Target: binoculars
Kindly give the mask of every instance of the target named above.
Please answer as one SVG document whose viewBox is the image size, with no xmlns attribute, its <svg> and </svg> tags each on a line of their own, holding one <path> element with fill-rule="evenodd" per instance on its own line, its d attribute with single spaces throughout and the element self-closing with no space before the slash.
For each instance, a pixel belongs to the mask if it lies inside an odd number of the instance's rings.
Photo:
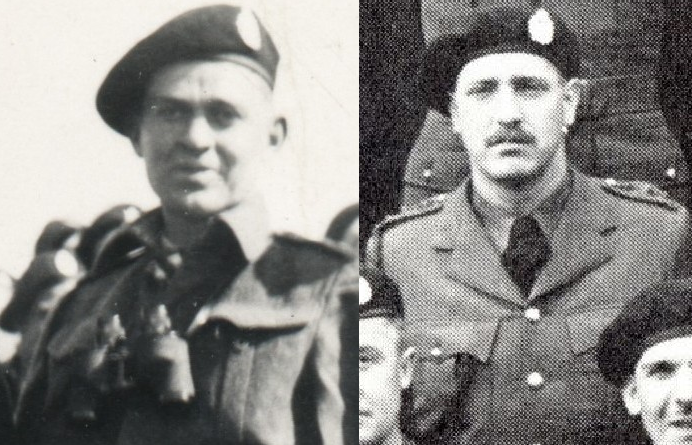
<svg viewBox="0 0 692 445">
<path fill-rule="evenodd" d="M 171 321 L 165 306 L 160 304 L 149 316 L 144 334 L 138 346 L 137 354 L 138 364 L 138 374 L 143 384 L 151 390 L 162 404 L 186 404 L 196 395 L 192 375 L 187 341 L 179 336 L 171 327 Z"/>
<path fill-rule="evenodd" d="M 123 394 L 129 390 L 144 390 L 153 394 L 162 405 L 186 405 L 195 395 L 195 388 L 192 375 L 187 341 L 179 336 L 173 329 L 167 309 L 164 305 L 159 305 L 148 316 L 142 333 L 134 342 L 130 342 L 121 323 L 119 315 L 114 315 L 108 321 L 99 320 L 97 334 L 96 345 L 93 349 L 74 355 L 72 379 L 68 401 L 68 410 L 72 420 L 79 423 L 92 423 L 98 420 L 98 411 L 104 396 Z"/>
</svg>

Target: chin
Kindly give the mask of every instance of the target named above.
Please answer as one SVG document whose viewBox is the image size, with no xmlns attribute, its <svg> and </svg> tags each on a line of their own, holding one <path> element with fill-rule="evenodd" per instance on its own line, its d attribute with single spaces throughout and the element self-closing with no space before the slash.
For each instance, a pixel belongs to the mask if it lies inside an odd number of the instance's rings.
<svg viewBox="0 0 692 445">
<path fill-rule="evenodd" d="M 239 202 L 227 196 L 219 196 L 215 194 L 207 193 L 193 193 L 183 197 L 182 199 L 174 200 L 170 205 L 162 204 L 166 207 L 172 209 L 177 212 L 194 217 L 204 218 L 205 217 L 211 217 L 220 213 L 228 209 Z"/>
</svg>

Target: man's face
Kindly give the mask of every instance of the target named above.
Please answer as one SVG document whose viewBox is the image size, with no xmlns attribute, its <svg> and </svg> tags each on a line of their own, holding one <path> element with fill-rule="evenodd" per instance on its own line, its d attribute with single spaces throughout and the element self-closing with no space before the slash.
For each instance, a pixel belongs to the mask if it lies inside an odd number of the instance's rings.
<svg viewBox="0 0 692 445">
<path fill-rule="evenodd" d="M 476 174 L 481 174 L 493 182 L 527 182 L 534 178 L 540 177 L 554 159 L 559 150 L 564 150 L 565 135 L 562 127 L 572 124 L 578 101 L 578 81 L 566 83 L 555 66 L 542 57 L 524 53 L 498 53 L 479 57 L 466 64 L 459 73 L 450 111 L 455 131 L 460 134 L 469 154 L 472 168 Z"/>
<path fill-rule="evenodd" d="M 637 365 L 635 373 L 623 391 L 623 399 L 630 414 L 641 416 L 644 427 L 655 445 L 673 445 L 692 444 L 692 336 L 669 340 L 656 344 L 645 351 Z"/>
<path fill-rule="evenodd" d="M 390 436 L 398 433 L 402 386 L 408 385 L 411 370 L 410 359 L 400 356 L 398 326 L 385 318 L 379 317 L 359 320 L 359 441 L 361 445 L 368 445 L 381 443 Z"/>
<path fill-rule="evenodd" d="M 144 158 L 150 183 L 161 200 L 165 210 L 200 217 L 210 216 L 242 202 L 255 192 L 254 184 L 261 180 L 263 160 L 282 139 L 283 134 L 276 136 L 277 122 L 273 113 L 271 89 L 258 75 L 246 67 L 227 61 L 196 61 L 177 64 L 162 69 L 152 79 L 145 99 L 138 133 L 133 139 L 135 150 Z"/>
</svg>

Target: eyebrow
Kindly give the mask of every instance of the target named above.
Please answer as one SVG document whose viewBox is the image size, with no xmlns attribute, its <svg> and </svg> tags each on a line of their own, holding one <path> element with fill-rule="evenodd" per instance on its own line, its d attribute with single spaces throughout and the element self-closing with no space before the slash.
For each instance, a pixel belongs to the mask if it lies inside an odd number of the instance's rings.
<svg viewBox="0 0 692 445">
<path fill-rule="evenodd" d="M 510 78 L 510 82 L 514 84 L 522 82 L 529 82 L 544 85 L 549 85 L 549 80 L 544 77 L 535 75 L 517 75 Z M 495 85 L 499 83 L 498 79 L 494 77 L 488 77 L 475 80 L 470 82 L 468 88 L 486 86 L 490 86 Z"/>
</svg>

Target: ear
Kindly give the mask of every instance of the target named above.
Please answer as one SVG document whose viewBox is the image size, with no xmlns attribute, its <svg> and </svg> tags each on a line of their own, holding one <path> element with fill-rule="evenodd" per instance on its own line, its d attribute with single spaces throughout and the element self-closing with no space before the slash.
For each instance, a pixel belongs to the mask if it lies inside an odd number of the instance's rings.
<svg viewBox="0 0 692 445">
<path fill-rule="evenodd" d="M 641 404 L 639 400 L 636 383 L 634 376 L 631 376 L 626 385 L 622 388 L 621 393 L 622 398 L 625 406 L 628 412 L 632 416 L 636 416 L 640 414 L 641 410 Z"/>
<path fill-rule="evenodd" d="M 269 143 L 271 148 L 278 150 L 283 144 L 287 136 L 287 123 L 286 119 L 282 116 L 277 116 L 274 121 L 270 130 L 269 139 Z"/>
<path fill-rule="evenodd" d="M 565 126 L 570 127 L 575 122 L 576 114 L 581 96 L 586 87 L 586 82 L 576 78 L 572 78 L 564 85 L 563 101 L 564 105 L 563 112 L 563 117 Z"/>
<path fill-rule="evenodd" d="M 404 353 L 401 359 L 401 367 L 400 380 L 401 388 L 404 389 L 408 388 L 411 384 L 415 362 L 415 347 L 408 347 Z"/>
</svg>

